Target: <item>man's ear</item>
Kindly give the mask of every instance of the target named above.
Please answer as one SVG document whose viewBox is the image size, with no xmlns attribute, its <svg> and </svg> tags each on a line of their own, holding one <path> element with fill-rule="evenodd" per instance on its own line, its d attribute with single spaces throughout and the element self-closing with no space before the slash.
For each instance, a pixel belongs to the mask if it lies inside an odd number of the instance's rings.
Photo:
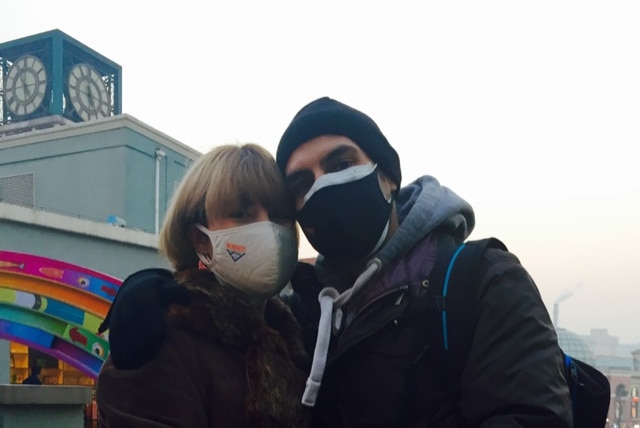
<svg viewBox="0 0 640 428">
<path fill-rule="evenodd" d="M 196 252 L 201 254 L 212 255 L 212 245 L 208 236 L 200 230 L 194 225 L 189 225 L 187 232 L 189 239 L 193 246 Z"/>
<path fill-rule="evenodd" d="M 393 194 L 397 192 L 398 188 L 395 182 L 388 177 L 384 173 L 380 171 L 378 175 L 380 185 L 384 195 L 386 199 L 390 199 Z"/>
</svg>

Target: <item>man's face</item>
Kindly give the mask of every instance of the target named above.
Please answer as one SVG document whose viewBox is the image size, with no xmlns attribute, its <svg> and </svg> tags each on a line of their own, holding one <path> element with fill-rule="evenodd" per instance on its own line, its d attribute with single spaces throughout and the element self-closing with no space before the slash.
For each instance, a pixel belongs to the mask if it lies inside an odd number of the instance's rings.
<svg viewBox="0 0 640 428">
<path fill-rule="evenodd" d="M 285 180 L 288 190 L 295 199 L 296 211 L 300 211 L 304 204 L 304 198 L 316 180 L 326 174 L 335 173 L 354 166 L 372 164 L 372 160 L 360 147 L 347 137 L 331 135 L 323 135 L 310 140 L 299 146 L 291 155 L 285 169 Z M 385 198 L 389 199 L 397 187 L 394 182 L 383 174 L 379 174 L 379 180 L 380 186 Z M 303 231 L 309 240 L 313 241 L 315 234 L 315 230 L 308 227 L 303 227 Z M 395 223 L 390 226 L 390 236 L 396 230 Z"/>
<path fill-rule="evenodd" d="M 297 212 L 303 207 L 304 197 L 317 179 L 325 174 L 338 172 L 354 166 L 372 163 L 371 159 L 349 138 L 343 136 L 323 135 L 310 140 L 298 147 L 291 155 L 285 169 L 285 178 L 287 186 L 295 200 Z"/>
</svg>

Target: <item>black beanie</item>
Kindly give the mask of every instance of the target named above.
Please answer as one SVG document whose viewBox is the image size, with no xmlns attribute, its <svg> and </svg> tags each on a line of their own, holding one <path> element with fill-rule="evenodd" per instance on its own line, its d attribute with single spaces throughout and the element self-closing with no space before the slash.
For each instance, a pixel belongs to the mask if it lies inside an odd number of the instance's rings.
<svg viewBox="0 0 640 428">
<path fill-rule="evenodd" d="M 308 104 L 297 113 L 281 138 L 277 149 L 276 161 L 283 174 L 288 161 L 294 150 L 307 141 L 322 135 L 335 135 L 348 137 L 361 148 L 400 189 L 401 177 L 401 171 L 399 157 L 375 123 L 368 115 L 328 97 L 323 97 Z"/>
</svg>

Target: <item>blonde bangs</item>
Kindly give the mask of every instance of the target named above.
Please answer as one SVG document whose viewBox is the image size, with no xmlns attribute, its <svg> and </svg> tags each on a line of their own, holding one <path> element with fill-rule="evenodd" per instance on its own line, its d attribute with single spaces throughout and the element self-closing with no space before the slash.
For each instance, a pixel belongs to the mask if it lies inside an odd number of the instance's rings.
<svg viewBox="0 0 640 428">
<path fill-rule="evenodd" d="M 207 192 L 205 204 L 207 218 L 229 215 L 230 211 L 251 202 L 259 203 L 270 212 L 283 213 L 293 218 L 295 214 L 293 205 L 287 196 L 284 180 L 271 154 L 261 147 L 251 144 L 242 145 L 238 150 L 225 153 L 211 178 Z"/>
</svg>

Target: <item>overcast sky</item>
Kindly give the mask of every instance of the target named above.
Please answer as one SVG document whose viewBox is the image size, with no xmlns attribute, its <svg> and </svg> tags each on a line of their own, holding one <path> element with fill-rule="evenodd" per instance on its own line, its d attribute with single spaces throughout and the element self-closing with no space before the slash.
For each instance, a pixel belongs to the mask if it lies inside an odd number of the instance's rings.
<svg viewBox="0 0 640 428">
<path fill-rule="evenodd" d="M 640 125 L 640 1 L 448 1 L 444 2 L 366 1 L 183 1 L 169 2 L 113 0 L 106 2 L 32 0 L 6 3 L 2 9 L 1 42 L 57 28 L 123 66 L 123 111 L 201 152 L 227 142 L 247 141 L 261 143 L 274 153 L 279 137 L 299 107 L 325 94 L 360 109 L 371 115 L 400 154 L 405 184 L 424 174 L 433 175 L 475 206 L 477 225 L 470 238 L 498 237 L 517 255 L 536 281 L 551 314 L 556 300 L 559 304 L 559 326 L 586 335 L 593 328 L 606 328 L 624 343 L 640 343 L 640 174 L 638 167 Z M 307 244 L 300 255 L 314 255 Z"/>
</svg>

